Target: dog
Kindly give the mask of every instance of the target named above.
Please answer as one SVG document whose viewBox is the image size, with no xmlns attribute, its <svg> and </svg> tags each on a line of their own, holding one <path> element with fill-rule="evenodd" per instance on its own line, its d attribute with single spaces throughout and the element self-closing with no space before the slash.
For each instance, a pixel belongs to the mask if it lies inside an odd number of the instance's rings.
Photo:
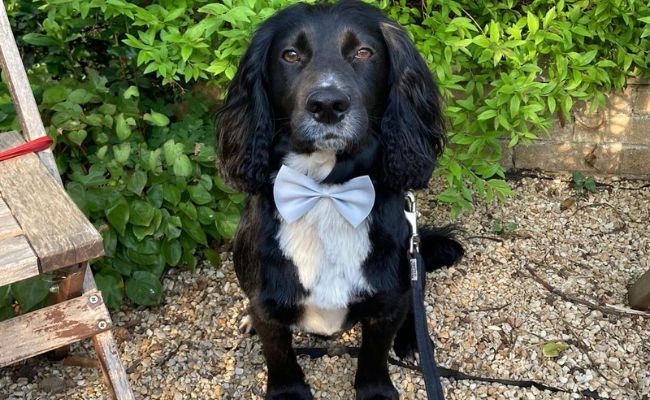
<svg viewBox="0 0 650 400">
<path fill-rule="evenodd" d="M 387 362 L 391 347 L 399 357 L 413 356 L 416 351 L 407 248 L 411 230 L 404 215 L 405 191 L 426 188 L 445 143 L 440 97 L 433 77 L 405 31 L 375 7 L 359 1 L 344 0 L 334 4 L 296 4 L 276 13 L 258 27 L 231 83 L 219 116 L 217 132 L 218 167 L 227 184 L 249 195 L 233 243 L 233 259 L 238 282 L 249 299 L 249 318 L 261 341 L 268 372 L 266 399 L 313 399 L 292 347 L 292 331 L 297 330 L 328 336 L 360 323 L 362 337 L 354 383 L 357 400 L 400 398 L 389 377 Z M 458 262 L 464 250 L 449 228 L 422 231 L 421 251 L 428 270 Z M 291 198 L 296 185 L 306 185 L 322 191 L 306 200 Z M 342 209 L 358 201 L 364 203 L 364 210 L 353 210 L 349 219 Z M 342 192 L 343 201 L 330 196 L 331 191 Z"/>
</svg>

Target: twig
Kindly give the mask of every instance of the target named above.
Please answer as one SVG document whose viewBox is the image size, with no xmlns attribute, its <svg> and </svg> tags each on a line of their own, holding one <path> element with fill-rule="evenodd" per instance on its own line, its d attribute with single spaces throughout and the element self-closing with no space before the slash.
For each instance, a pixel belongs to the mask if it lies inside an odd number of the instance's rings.
<svg viewBox="0 0 650 400">
<path fill-rule="evenodd" d="M 617 215 L 621 222 L 622 222 L 623 226 L 615 230 L 615 231 L 619 231 L 625 229 L 627 226 L 626 222 L 621 213 L 613 206 L 607 203 L 590 203 L 592 204 L 588 204 L 578 207 L 569 217 L 569 219 L 573 217 L 580 211 L 586 208 L 592 208 L 604 206 L 611 208 Z M 636 222 L 638 221 L 634 221 L 632 222 Z"/>
<path fill-rule="evenodd" d="M 530 267 L 526 266 L 526 268 L 533 280 L 534 280 L 551 293 L 558 296 L 563 299 L 570 302 L 581 304 L 591 309 L 600 311 L 607 314 L 612 314 L 625 317 L 638 316 L 650 319 L 650 313 L 647 313 L 630 310 L 622 310 L 607 306 L 602 306 L 583 299 L 574 295 L 566 293 L 554 287 L 545 281 Z"/>
<path fill-rule="evenodd" d="M 526 388 L 534 387 L 540 390 L 565 393 L 575 393 L 568 390 L 546 385 L 542 383 L 530 380 L 514 380 L 485 377 L 470 375 L 455 369 L 438 366 L 437 368 L 439 376 L 450 379 L 461 380 L 470 380 L 489 383 L 496 383 L 511 386 Z M 313 359 L 323 357 L 321 356 L 330 355 L 330 350 L 326 348 L 321 347 L 319 348 L 296 348 L 295 350 L 297 355 L 306 356 Z M 389 356 L 389 363 L 393 365 L 419 372 L 421 372 L 421 368 L 417 365 L 405 362 Z M 596 391 L 585 390 L 578 393 L 584 398 L 601 399 Z M 344 351 L 352 357 L 358 357 L 359 351 L 358 347 L 347 346 Z"/>
<path fill-rule="evenodd" d="M 478 312 L 485 312 L 501 310 L 511 305 L 508 303 L 505 304 L 483 308 L 479 308 L 467 310 L 465 312 L 469 313 Z"/>
<path fill-rule="evenodd" d="M 467 240 L 477 239 L 486 240 L 490 240 L 498 242 L 503 242 L 505 241 L 501 238 L 492 236 L 483 236 L 479 235 L 477 236 L 471 236 L 464 238 Z"/>
<path fill-rule="evenodd" d="M 612 381 L 606 376 L 603 373 L 598 367 L 598 366 L 589 353 L 589 347 L 575 331 L 571 327 L 563 317 L 562 319 L 566 328 L 570 331 L 574 338 L 578 342 L 577 345 L 578 349 L 586 356 L 589 361 L 591 365 L 593 370 L 604 379 L 609 382 Z M 622 386 L 621 385 L 614 383 L 618 386 Z"/>
<path fill-rule="evenodd" d="M 626 187 L 620 186 L 619 189 L 624 190 L 642 190 L 642 189 L 650 187 L 650 184 L 646 184 L 636 187 Z"/>
</svg>

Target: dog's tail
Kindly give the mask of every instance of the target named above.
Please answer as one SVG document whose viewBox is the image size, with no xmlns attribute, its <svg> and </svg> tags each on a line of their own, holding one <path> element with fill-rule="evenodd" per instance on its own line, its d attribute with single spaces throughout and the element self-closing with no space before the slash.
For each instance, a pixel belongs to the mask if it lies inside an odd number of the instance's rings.
<svg viewBox="0 0 650 400">
<path fill-rule="evenodd" d="M 423 227 L 420 231 L 420 252 L 423 258 L 427 272 L 446 266 L 451 266 L 459 262 L 462 258 L 465 252 L 463 245 L 455 238 L 460 230 L 456 225 L 448 225 L 440 228 Z"/>
</svg>

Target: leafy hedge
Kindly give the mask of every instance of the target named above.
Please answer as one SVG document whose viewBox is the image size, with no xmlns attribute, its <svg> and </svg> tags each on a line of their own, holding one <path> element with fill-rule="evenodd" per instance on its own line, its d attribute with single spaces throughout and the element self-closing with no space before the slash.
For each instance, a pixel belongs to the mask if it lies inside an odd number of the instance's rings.
<svg viewBox="0 0 650 400">
<path fill-rule="evenodd" d="M 227 0 L 212 2 L 205 0 L 12 0 L 5 2 L 49 133 L 55 139 L 57 162 L 69 193 L 103 234 L 107 256 L 94 264 L 97 280 L 111 307 L 119 307 L 125 295 L 136 304 L 151 305 L 161 302 L 160 278 L 168 266 L 194 267 L 201 256 L 218 265 L 218 254 L 210 249 L 232 236 L 244 197 L 225 186 L 214 169 L 214 112 L 256 25 L 292 0 Z M 604 105 L 606 92 L 624 87 L 627 76 L 649 75 L 650 8 L 645 1 L 626 0 L 527 1 L 394 1 L 382 0 L 378 5 L 407 28 L 436 76 L 446 99 L 450 143 L 437 172 L 446 178 L 449 187 L 437 199 L 451 205 L 453 216 L 470 207 L 475 198 L 504 199 L 511 195 L 500 164 L 502 144 L 528 143 L 547 130 L 557 118 L 568 119 L 575 101 L 589 101 L 594 108 Z M 36 305 L 38 298 L 23 301 L 30 284 L 0 289 L 0 316 L 9 315 L 15 299 L 26 309 Z M 0 89 L 0 130 L 19 127 L 4 84 Z"/>
</svg>

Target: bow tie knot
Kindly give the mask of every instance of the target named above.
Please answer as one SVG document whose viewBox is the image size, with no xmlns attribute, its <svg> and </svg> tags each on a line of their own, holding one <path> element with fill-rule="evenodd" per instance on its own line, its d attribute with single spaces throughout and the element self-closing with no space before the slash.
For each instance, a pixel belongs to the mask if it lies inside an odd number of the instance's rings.
<svg viewBox="0 0 650 400">
<path fill-rule="evenodd" d="M 328 198 L 332 200 L 335 208 L 355 229 L 370 213 L 374 204 L 375 192 L 371 179 L 366 175 L 354 178 L 340 185 L 321 185 L 310 178 L 286 166 L 282 165 L 276 177 L 273 189 L 276 206 L 280 214 L 288 223 L 292 223 L 310 211 L 321 198 Z"/>
</svg>

